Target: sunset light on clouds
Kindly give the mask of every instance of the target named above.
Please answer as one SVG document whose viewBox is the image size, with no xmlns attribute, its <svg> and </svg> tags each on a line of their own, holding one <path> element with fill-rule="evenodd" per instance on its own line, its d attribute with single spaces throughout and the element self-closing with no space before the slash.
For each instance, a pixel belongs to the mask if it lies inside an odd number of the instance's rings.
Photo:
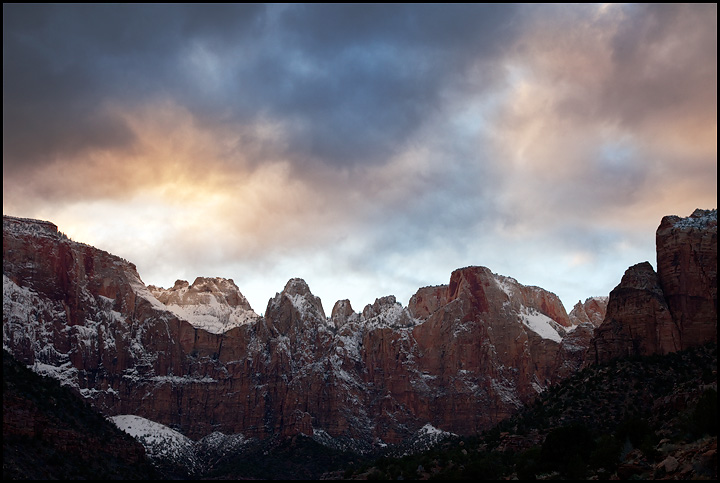
<svg viewBox="0 0 720 483">
<path fill-rule="evenodd" d="M 568 311 L 578 300 L 609 293 L 629 266 L 646 260 L 655 265 L 655 231 L 664 215 L 688 216 L 697 208 L 717 208 L 717 5 L 614 4 L 594 5 L 45 5 L 3 5 L 3 214 L 48 220 L 72 238 L 133 261 L 144 283 L 170 287 L 176 280 L 207 276 L 232 278 L 258 314 L 291 277 L 303 277 L 329 314 L 335 300 L 349 298 L 355 311 L 390 293 L 403 303 L 421 286 L 445 284 L 454 269 L 474 264 L 558 294 Z"/>
</svg>

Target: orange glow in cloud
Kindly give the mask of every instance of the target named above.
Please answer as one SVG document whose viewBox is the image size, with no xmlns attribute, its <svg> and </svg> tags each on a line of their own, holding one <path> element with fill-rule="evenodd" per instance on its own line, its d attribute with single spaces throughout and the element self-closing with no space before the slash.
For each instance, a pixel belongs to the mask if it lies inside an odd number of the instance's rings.
<svg viewBox="0 0 720 483">
<path fill-rule="evenodd" d="M 97 72 L 90 52 L 85 70 L 93 82 L 70 98 L 60 89 L 48 105 L 29 88 L 14 112 L 18 128 L 6 130 L 17 146 L 4 161 L 3 209 L 6 214 L 50 220 L 71 237 L 132 260 L 147 283 L 168 285 L 177 277 L 252 275 L 271 295 L 291 277 L 322 274 L 339 299 L 363 285 L 377 297 L 396 291 L 391 284 L 403 282 L 405 291 L 443 282 L 452 269 L 476 263 L 551 290 L 550 281 L 565 280 L 577 292 L 590 273 L 602 271 L 611 279 L 630 264 L 653 255 L 654 232 L 663 214 L 689 215 L 696 208 L 714 208 L 717 202 L 717 28 L 708 15 L 712 5 L 540 5 L 509 11 L 507 19 L 518 30 L 503 31 L 502 41 L 486 50 L 488 38 L 475 38 L 477 25 L 467 26 L 476 43 L 450 35 L 410 49 L 402 32 L 383 31 L 364 46 L 352 35 L 336 45 L 284 41 L 314 37 L 314 31 L 267 31 L 262 38 L 219 37 L 216 44 L 197 37 L 168 52 L 129 51 L 108 61 L 135 83 L 107 86 L 108 71 Z M 27 56 L 24 29 L 17 25 L 16 60 L 21 67 Z M 368 65 L 353 63 L 337 52 L 360 52 Z M 148 68 L 147 59 L 155 59 L 163 68 Z M 47 140 L 33 139 L 34 132 L 50 134 Z M 57 119 L 70 119 L 76 118 L 58 130 Z M 22 119 L 35 106 L 37 118 Z M 522 277 L 534 268 L 537 280 Z M 93 45 L 91 36 L 84 36 L 82 45 Z M 548 279 L 560 265 L 565 272 Z M 142 106 L 132 94 L 143 92 Z M 96 88 L 98 99 L 86 94 Z"/>
</svg>

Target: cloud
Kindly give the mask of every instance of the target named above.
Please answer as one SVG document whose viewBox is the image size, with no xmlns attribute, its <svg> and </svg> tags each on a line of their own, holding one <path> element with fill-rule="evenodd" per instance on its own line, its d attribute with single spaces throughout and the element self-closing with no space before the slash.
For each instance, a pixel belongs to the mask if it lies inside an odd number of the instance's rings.
<svg viewBox="0 0 720 483">
<path fill-rule="evenodd" d="M 679 187 L 685 184 L 704 185 L 711 196 L 696 195 L 682 203 L 683 209 L 693 211 L 688 205 L 712 203 L 717 170 L 716 45 L 716 6 L 704 5 L 669 7 L 654 6 L 608 6 L 589 16 L 587 7 L 555 8 L 556 15 L 533 15 L 526 35 L 506 61 L 511 83 L 509 99 L 495 128 L 500 156 L 509 161 L 514 190 L 507 194 L 508 202 L 522 210 L 529 206 L 549 215 L 536 219 L 541 225 L 558 212 L 576 219 L 586 217 L 596 223 L 599 215 L 608 224 L 610 216 L 620 220 L 635 207 L 653 205 L 656 213 L 676 207 L 682 196 L 659 200 L 658 190 L 688 194 Z M 642 229 L 657 222 L 653 217 L 637 226 Z"/>
<path fill-rule="evenodd" d="M 3 6 L 3 212 L 52 220 L 73 237 L 133 260 L 150 283 L 171 284 L 175 278 L 218 275 L 235 278 L 243 291 L 279 290 L 289 277 L 304 276 L 313 288 L 343 299 L 350 288 L 367 302 L 393 292 L 403 301 L 420 285 L 445 283 L 452 269 L 477 263 L 528 283 L 585 295 L 609 290 L 627 266 L 654 256 L 654 230 L 663 214 L 689 215 L 696 207 L 712 208 L 717 201 L 717 18 L 715 5 L 396 5 L 381 5 Z M 269 295 L 257 295 L 252 305 L 261 311 Z"/>
<path fill-rule="evenodd" d="M 471 8 L 428 6 L 328 6 L 312 5 L 259 7 L 63 6 L 36 6 L 4 5 L 4 70 L 13 74 L 4 82 L 5 104 L 4 152 L 10 163 L 51 162 L 58 156 L 72 156 L 86 149 L 115 149 L 130 146 L 135 141 L 129 128 L 106 106 L 120 103 L 138 106 L 166 97 L 190 110 L 199 122 L 212 126 L 229 122 L 242 125 L 264 122 L 281 123 L 287 139 L 284 157 L 301 166 L 318 161 L 332 166 L 388 162 L 437 109 L 446 90 L 460 87 L 470 67 L 483 60 L 491 61 L 514 32 L 511 22 L 514 7 L 476 6 Z M 495 82 L 490 68 L 482 81 Z M 30 142 L 29 135 L 42 139 L 40 144 Z"/>
</svg>

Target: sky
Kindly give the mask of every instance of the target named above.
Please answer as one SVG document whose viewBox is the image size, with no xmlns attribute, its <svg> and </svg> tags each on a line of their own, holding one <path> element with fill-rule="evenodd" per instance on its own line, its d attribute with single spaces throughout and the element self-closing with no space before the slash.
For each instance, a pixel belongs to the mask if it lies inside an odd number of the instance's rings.
<svg viewBox="0 0 720 483">
<path fill-rule="evenodd" d="M 336 299 L 349 299 L 356 312 L 382 295 L 394 295 L 404 306 L 420 286 L 448 284 L 452 270 L 475 264 L 557 294 L 569 312 L 578 300 L 610 294 L 628 267 L 647 260 L 655 266 L 655 231 L 664 215 L 688 216 L 697 208 L 717 208 L 717 4 L 488 5 L 484 4 L 313 5 L 3 5 L 3 214 L 51 221 L 70 237 L 132 261 L 145 283 L 165 287 L 200 276 L 232 278 L 258 314 L 291 277 L 303 278 L 329 314 Z"/>
</svg>

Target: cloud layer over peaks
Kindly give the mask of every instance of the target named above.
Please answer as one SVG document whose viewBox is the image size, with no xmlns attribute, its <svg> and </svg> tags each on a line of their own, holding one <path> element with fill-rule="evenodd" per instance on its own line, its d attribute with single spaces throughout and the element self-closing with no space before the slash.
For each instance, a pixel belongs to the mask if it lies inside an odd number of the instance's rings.
<svg viewBox="0 0 720 483">
<path fill-rule="evenodd" d="M 654 231 L 664 214 L 688 215 L 695 209 L 717 206 L 717 5 L 171 5 L 13 5 L 3 5 L 3 210 L 5 214 L 49 219 L 73 237 L 135 261 L 145 282 L 168 286 L 177 278 L 232 277 L 257 310 L 292 277 L 304 277 L 329 309 L 337 298 L 350 298 L 356 309 L 390 292 L 404 302 L 421 285 L 446 283 L 453 268 L 476 264 L 558 293 L 567 306 L 590 295 L 607 295 L 629 265 L 654 258 Z"/>
</svg>

